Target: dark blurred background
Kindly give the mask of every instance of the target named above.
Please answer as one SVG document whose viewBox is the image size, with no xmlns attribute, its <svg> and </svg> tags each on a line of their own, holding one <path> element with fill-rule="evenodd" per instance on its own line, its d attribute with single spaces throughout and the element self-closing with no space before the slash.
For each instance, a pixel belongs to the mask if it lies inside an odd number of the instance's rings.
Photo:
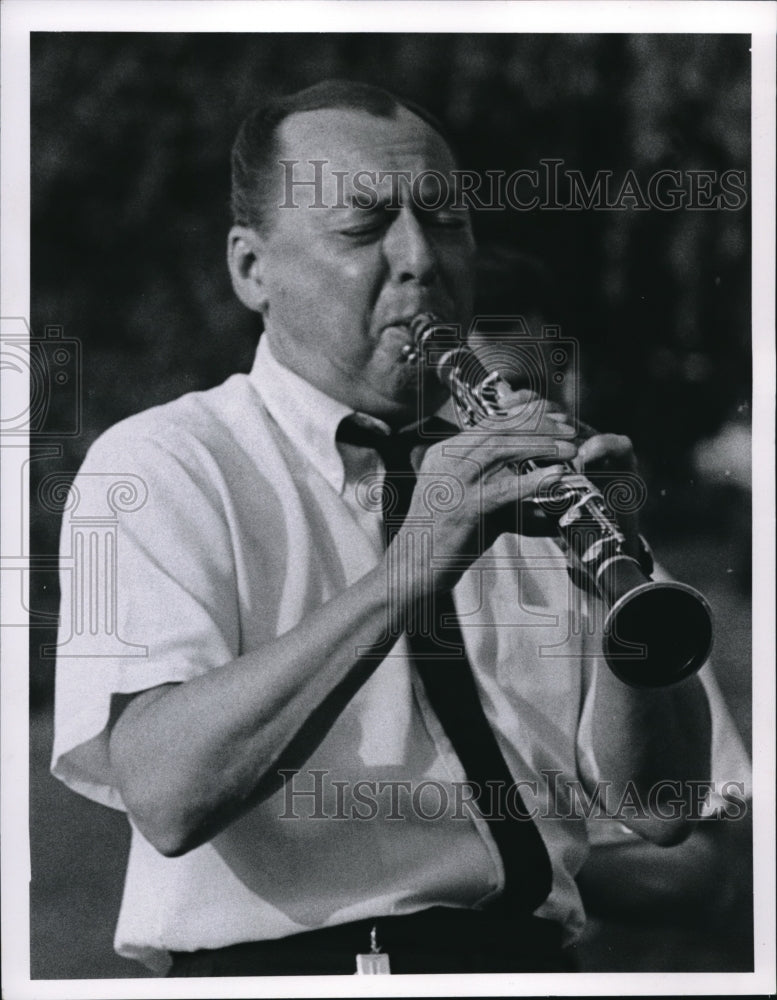
<svg viewBox="0 0 777 1000">
<path fill-rule="evenodd" d="M 122 417 L 250 368 L 258 333 L 257 320 L 234 299 L 225 263 L 231 141 L 241 120 L 258 101 L 335 75 L 379 84 L 425 105 L 448 125 L 463 167 L 489 170 L 539 169 L 542 158 L 559 158 L 590 180 L 599 169 L 613 172 L 616 191 L 629 169 L 643 185 L 659 169 L 750 172 L 750 69 L 749 36 L 620 35 L 108 34 L 45 33 L 32 36 L 32 330 L 39 339 L 53 326 L 81 344 L 80 433 L 56 437 L 72 424 L 73 395 L 52 392 L 43 436 L 61 445 L 58 455 L 32 458 L 32 493 L 52 471 L 73 475 L 94 437 Z M 643 527 L 664 566 L 705 592 L 719 621 L 715 667 L 741 732 L 750 739 L 750 204 L 737 210 L 476 212 L 475 227 L 482 248 L 480 309 L 527 315 L 537 335 L 544 320 L 579 342 L 579 405 L 586 422 L 632 436 L 649 489 Z M 33 977 L 141 975 L 142 969 L 110 955 L 127 834 L 122 817 L 70 794 L 47 776 L 54 661 L 43 654 L 58 605 L 57 577 L 45 558 L 57 552 L 59 519 L 50 502 L 31 507 L 31 546 L 42 567 L 31 574 L 32 826 Z M 687 928 L 624 942 L 620 927 L 619 961 L 631 968 L 740 968 L 747 942 L 687 940 Z M 604 926 L 594 926 L 589 950 L 591 968 L 615 968 Z"/>
</svg>

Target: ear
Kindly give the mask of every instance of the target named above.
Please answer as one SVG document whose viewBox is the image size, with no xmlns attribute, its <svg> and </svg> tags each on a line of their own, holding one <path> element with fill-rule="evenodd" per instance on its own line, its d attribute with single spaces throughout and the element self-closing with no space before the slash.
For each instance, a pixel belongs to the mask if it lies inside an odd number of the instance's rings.
<svg viewBox="0 0 777 1000">
<path fill-rule="evenodd" d="M 242 303 L 251 310 L 264 314 L 267 307 L 267 297 L 263 283 L 264 240 L 256 230 L 245 226 L 233 226 L 228 235 L 227 260 L 234 291 Z"/>
</svg>

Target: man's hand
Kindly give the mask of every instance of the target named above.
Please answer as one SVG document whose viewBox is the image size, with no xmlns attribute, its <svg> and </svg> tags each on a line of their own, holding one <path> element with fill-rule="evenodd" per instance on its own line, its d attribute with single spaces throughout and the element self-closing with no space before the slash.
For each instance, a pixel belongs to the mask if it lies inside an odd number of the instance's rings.
<svg viewBox="0 0 777 1000">
<path fill-rule="evenodd" d="M 576 453 L 570 462 L 576 472 L 591 476 L 594 483 L 602 492 L 607 492 L 608 486 L 621 479 L 626 494 L 634 490 L 633 483 L 622 479 L 626 476 L 631 480 L 638 475 L 638 465 L 631 439 L 624 435 L 613 433 L 602 433 L 580 421 L 573 422 L 564 409 L 558 404 L 541 399 L 537 394 L 526 389 L 501 396 L 500 402 L 517 420 L 526 423 L 531 420 L 531 416 L 539 410 L 551 421 L 555 421 L 566 435 L 570 426 L 575 428 L 572 442 L 576 447 Z M 617 512 L 617 520 L 627 539 L 627 551 L 635 556 L 639 549 L 638 538 L 639 530 L 637 504 L 634 510 Z M 529 527 L 532 522 L 527 516 L 524 520 Z"/>
<path fill-rule="evenodd" d="M 577 471 L 594 476 L 598 487 L 606 486 L 608 476 L 617 481 L 619 475 L 626 474 L 630 477 L 638 476 L 638 466 L 632 443 L 628 436 L 609 433 L 598 433 L 586 425 L 578 424 L 578 451 L 573 463 Z M 639 528 L 637 509 L 640 504 L 635 504 L 634 509 L 617 513 L 618 522 L 626 537 L 627 552 L 636 557 L 639 550 L 638 536 Z M 630 485 L 625 482 L 626 492 L 630 491 Z"/>
<path fill-rule="evenodd" d="M 405 565 L 405 579 L 410 579 L 410 598 L 453 586 L 469 565 L 483 551 L 482 532 L 488 518 L 503 508 L 523 504 L 540 513 L 533 501 L 541 489 L 546 489 L 561 478 L 576 455 L 575 430 L 558 410 L 533 416 L 531 425 L 527 430 L 527 412 L 531 403 L 517 392 L 504 415 L 487 420 L 428 448 L 418 471 L 418 479 L 406 520 L 392 544 L 395 554 Z M 521 469 L 528 460 L 537 460 L 543 468 L 529 470 Z M 430 562 L 433 546 L 434 572 Z"/>
<path fill-rule="evenodd" d="M 505 529 L 528 535 L 555 535 L 557 529 L 535 500 L 573 468 L 582 473 L 636 473 L 636 463 L 630 439 L 618 434 L 600 434 L 585 425 L 574 426 L 563 408 L 525 389 L 502 394 L 498 402 L 503 412 L 428 449 L 419 470 L 419 478 L 407 520 L 394 543 L 405 559 L 411 554 L 414 558 L 411 577 L 419 592 L 453 586 L 470 563 Z M 637 514 L 623 516 L 620 521 L 630 549 L 637 550 Z M 423 540 L 431 516 L 434 539 L 435 572 L 431 571 Z M 524 469 L 527 460 L 540 464 L 542 468 Z M 508 508 L 522 505 L 518 516 L 512 516 Z M 435 496 L 447 500 L 435 507 Z M 493 517 L 501 511 L 508 517 Z"/>
</svg>

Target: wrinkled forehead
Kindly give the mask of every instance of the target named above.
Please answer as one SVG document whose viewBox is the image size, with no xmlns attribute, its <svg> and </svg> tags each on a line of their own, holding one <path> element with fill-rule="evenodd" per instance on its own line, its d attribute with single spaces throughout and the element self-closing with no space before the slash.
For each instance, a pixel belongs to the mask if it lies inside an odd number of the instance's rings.
<svg viewBox="0 0 777 1000">
<path fill-rule="evenodd" d="M 378 180 L 377 187 L 389 186 L 405 173 L 413 177 L 432 171 L 437 171 L 448 177 L 455 168 L 454 158 L 444 139 L 425 121 L 404 107 L 399 107 L 394 116 L 385 118 L 350 109 L 326 109 L 294 113 L 279 126 L 278 159 L 298 161 L 294 166 L 294 179 L 313 181 L 318 175 L 347 194 L 358 189 L 359 179 L 365 172 L 391 175 Z M 280 166 L 280 172 L 288 173 L 289 166 Z M 299 190 L 304 195 L 301 184 Z"/>
</svg>

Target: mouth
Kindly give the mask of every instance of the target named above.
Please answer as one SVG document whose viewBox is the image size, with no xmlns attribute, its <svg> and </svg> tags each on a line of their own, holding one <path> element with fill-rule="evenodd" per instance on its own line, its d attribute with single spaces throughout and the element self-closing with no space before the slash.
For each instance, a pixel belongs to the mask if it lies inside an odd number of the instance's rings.
<svg viewBox="0 0 777 1000">
<path fill-rule="evenodd" d="M 427 315 L 439 317 L 439 312 L 428 307 L 420 307 L 411 312 L 392 319 L 383 325 L 382 329 L 383 333 L 390 332 L 392 336 L 396 336 L 402 338 L 406 341 L 412 341 L 414 337 L 413 325 L 416 320 L 423 316 Z"/>
<path fill-rule="evenodd" d="M 430 321 L 435 325 L 448 326 L 439 313 L 428 308 L 417 308 L 411 313 L 396 318 L 385 324 L 382 328 L 382 335 L 386 338 L 385 342 L 392 352 L 399 350 L 399 358 L 403 365 L 417 362 L 420 343 L 423 331 L 428 327 Z"/>
<path fill-rule="evenodd" d="M 411 321 L 413 316 L 406 318 L 399 318 L 391 321 L 383 326 L 381 332 L 386 345 L 401 352 L 412 347 L 414 342 L 414 337 L 411 328 Z"/>
</svg>

